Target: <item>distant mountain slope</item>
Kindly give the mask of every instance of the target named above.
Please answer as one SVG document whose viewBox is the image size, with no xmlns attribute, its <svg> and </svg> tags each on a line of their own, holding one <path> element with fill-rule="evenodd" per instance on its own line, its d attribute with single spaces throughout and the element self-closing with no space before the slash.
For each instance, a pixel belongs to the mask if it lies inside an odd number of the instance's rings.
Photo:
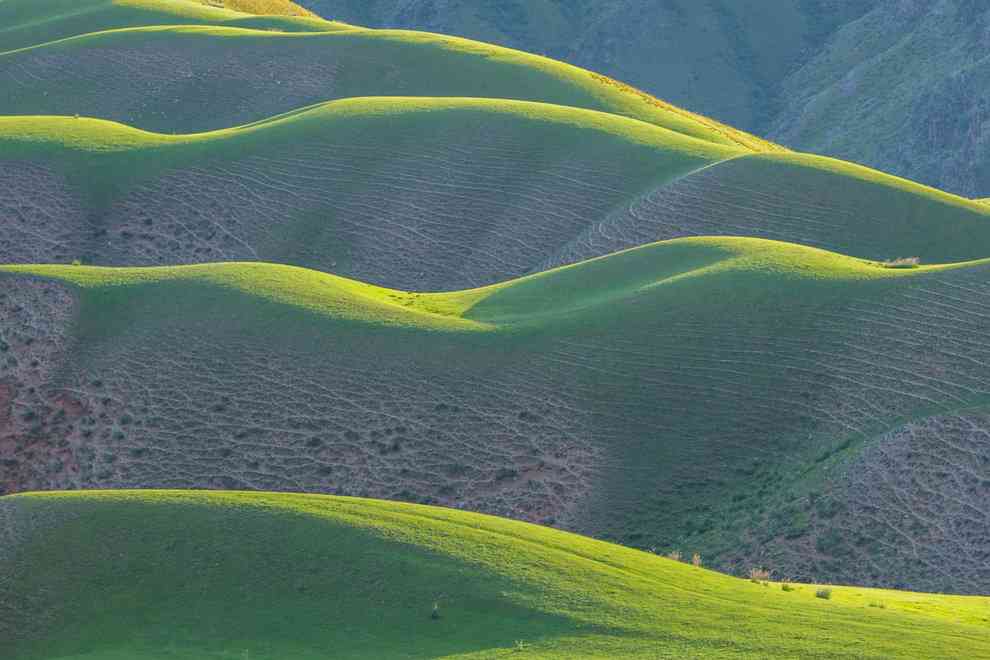
<svg viewBox="0 0 990 660">
<path fill-rule="evenodd" d="M 229 127 L 336 98 L 381 95 L 479 97 L 539 101 L 614 113 L 714 142 L 756 150 L 783 150 L 764 140 L 669 104 L 603 76 L 552 60 L 481 43 L 426 33 L 348 29 L 323 22 L 317 32 L 304 33 L 208 26 L 135 28 L 89 34 L 0 55 L 0 80 L 10 91 L 0 98 L 0 113 L 30 115 L 83 115 L 126 122 L 139 128 L 169 132 L 192 132 Z"/>
<path fill-rule="evenodd" d="M 946 0 L 936 3 L 883 1 L 867 14 L 843 28 L 821 53 L 788 78 L 784 86 L 785 106 L 769 134 L 795 147 L 862 162 L 968 196 L 990 194 L 990 61 L 985 57 L 990 30 L 990 4 L 972 0 Z"/>
<path fill-rule="evenodd" d="M 672 0 L 570 1 L 413 0 L 405 2 L 334 0 L 301 0 L 322 15 L 369 26 L 405 27 L 457 34 L 549 55 L 624 80 L 682 106 L 798 149 L 847 159 L 967 196 L 990 194 L 990 94 L 990 71 L 985 56 L 990 13 L 986 3 L 970 0 L 945 0 L 934 3 L 903 0 L 857 0 L 849 1 L 763 0 L 756 2 Z"/>
<path fill-rule="evenodd" d="M 757 155 L 612 115 L 543 104 L 489 100 L 390 98 L 340 100 L 242 128 L 187 136 L 160 135 L 84 118 L 0 118 L 0 180 L 9 194 L 0 203 L 0 262 L 150 265 L 239 260 L 276 261 L 328 271 L 382 285 L 417 290 L 449 290 L 479 286 L 659 240 L 696 235 L 743 235 L 796 242 L 874 259 L 920 257 L 926 264 L 983 258 L 990 239 L 989 207 L 846 163 L 805 155 Z"/>
<path fill-rule="evenodd" d="M 723 658 L 811 657 L 848 658 L 976 658 L 990 653 L 985 631 L 987 599 L 835 587 L 829 600 L 815 599 L 813 585 L 797 585 L 785 592 L 617 546 L 525 524 L 451 510 L 346 498 L 271 494 L 148 492 L 34 494 L 0 500 L 0 628 L 14 660 L 48 657 L 161 659 L 163 650 L 183 658 L 236 655 L 264 660 L 334 658 L 486 658 L 505 657 L 578 658 L 711 657 L 712 648 Z M 435 602 L 440 618 L 430 620 Z"/>
<path fill-rule="evenodd" d="M 990 574 L 977 555 L 988 547 L 990 520 L 981 513 L 989 458 L 985 409 L 989 403 L 988 263 L 900 270 L 804 247 L 752 239 L 708 238 L 660 243 L 483 289 L 443 294 L 410 294 L 280 265 L 235 264 L 149 269 L 106 269 L 66 266 L 8 266 L 0 280 L 4 362 L 0 368 L 0 431 L 7 490 L 112 487 L 222 488 L 329 492 L 438 503 L 555 525 L 637 545 L 702 552 L 711 565 L 742 572 L 763 563 L 786 576 L 967 593 L 990 591 Z"/>
</svg>

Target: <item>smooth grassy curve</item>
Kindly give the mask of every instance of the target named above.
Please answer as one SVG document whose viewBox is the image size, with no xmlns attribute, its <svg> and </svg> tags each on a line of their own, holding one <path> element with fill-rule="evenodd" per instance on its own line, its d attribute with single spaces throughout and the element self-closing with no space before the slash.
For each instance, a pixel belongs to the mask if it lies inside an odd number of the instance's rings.
<svg viewBox="0 0 990 660">
<path fill-rule="evenodd" d="M 884 268 L 878 263 L 791 244 L 756 239 L 711 237 L 682 239 L 648 245 L 478 289 L 445 293 L 409 292 L 385 288 L 303 268 L 258 262 L 227 263 L 164 267 L 120 268 L 66 265 L 0 265 L 0 273 L 27 274 L 60 281 L 78 287 L 83 294 L 120 290 L 124 295 L 147 297 L 151 290 L 226 290 L 315 313 L 325 318 L 433 330 L 467 331 L 590 321 L 603 314 L 598 308 L 619 305 L 632 298 L 655 296 L 659 287 L 689 285 L 695 279 L 732 279 L 743 289 L 745 280 L 761 281 L 773 288 L 819 283 L 848 284 L 894 281 L 949 269 L 983 266 L 990 261 L 903 269 Z"/>
<path fill-rule="evenodd" d="M 336 68 L 336 74 L 322 81 L 323 96 L 311 98 L 312 103 L 333 98 L 381 95 L 452 96 L 530 100 L 598 110 L 637 119 L 708 141 L 758 151 L 783 149 L 777 145 L 674 106 L 604 76 L 540 56 L 455 37 L 410 31 L 356 29 L 323 21 L 314 32 L 263 31 L 223 26 L 161 26 L 126 28 L 101 31 L 0 54 L 0 80 L 8 79 L 15 91 L 0 107 L 4 114 L 86 114 L 133 123 L 143 127 L 186 131 L 229 126 L 231 122 L 214 123 L 230 109 L 224 107 L 223 88 L 217 88 L 212 111 L 178 120 L 173 112 L 167 123 L 156 113 L 142 113 L 137 101 L 121 107 L 127 91 L 142 80 L 142 65 L 114 69 L 101 59 L 100 70 L 86 68 L 89 61 L 108 52 L 140 59 L 148 52 L 209 62 L 224 57 L 246 61 L 251 52 L 273 52 L 267 61 L 286 66 L 320 63 Z M 50 58 L 65 58 L 70 77 L 60 82 L 48 78 L 59 73 L 35 69 Z M 167 67 L 147 74 L 171 79 L 175 72 Z M 110 107 L 98 96 L 109 93 L 118 102 Z M 91 79 L 98 79 L 101 89 L 97 93 Z M 117 80 L 105 80 L 115 70 Z M 223 79 L 223 72 L 208 74 Z"/>
<path fill-rule="evenodd" d="M 0 117 L 0 176 L 12 192 L 4 220 L 11 232 L 0 238 L 0 260 L 23 262 L 71 262 L 122 266 L 253 260 L 294 264 L 396 287 L 454 289 L 490 283 L 531 271 L 593 221 L 643 193 L 703 167 L 746 152 L 607 113 L 529 102 L 486 99 L 390 97 L 338 100 L 233 129 L 190 135 L 160 135 L 105 121 L 56 117 Z M 46 185 L 24 171 L 38 166 L 65 183 Z"/>
<path fill-rule="evenodd" d="M 248 0 L 227 2 L 225 8 L 203 0 L 4 0 L 0 6 L 0 53 L 98 31 L 131 27 L 158 25 L 191 25 L 200 24 L 223 25 L 292 31 L 317 31 L 343 29 L 343 24 L 322 21 L 310 12 L 287 0 Z"/>
<path fill-rule="evenodd" d="M 877 658 L 977 658 L 990 653 L 986 633 L 989 599 L 835 587 L 829 600 L 814 598 L 815 586 L 799 585 L 787 592 L 632 550 L 545 528 L 453 510 L 358 499 L 298 495 L 149 491 L 14 495 L 0 500 L 1 565 L 9 579 L 0 583 L 4 621 L 17 660 L 70 656 L 79 660 L 182 657 L 339 658 L 658 657 L 754 658 L 781 657 Z M 429 618 L 435 602 L 442 618 Z"/>
<path fill-rule="evenodd" d="M 842 488 L 846 469 L 869 446 L 892 429 L 990 406 L 988 380 L 987 261 L 900 269 L 802 246 L 755 239 L 709 237 L 654 244 L 480 289 L 423 294 L 385 289 L 313 271 L 271 264 L 237 263 L 142 269 L 19 265 L 0 269 L 0 328 L 9 353 L 0 374 L 19 391 L 13 435 L 26 439 L 3 454 L 13 476 L 8 490 L 128 487 L 181 487 L 329 492 L 445 504 L 550 524 L 643 547 L 700 549 L 714 565 L 743 572 L 760 560 L 793 574 L 842 581 L 845 542 L 875 557 L 855 576 L 860 583 L 967 592 L 988 583 L 981 567 L 936 560 L 986 531 L 963 511 L 940 520 L 935 531 L 922 515 L 904 533 L 881 517 L 870 527 Z M 958 485 L 933 473 L 924 500 L 950 509 L 961 494 Z M 821 562 L 802 550 L 841 524 L 847 535 L 820 543 Z M 909 558 L 895 543 L 901 533 L 924 535 Z M 937 535 L 949 520 L 970 530 L 944 538 Z M 947 452 L 936 436 L 927 450 L 938 456 Z M 979 489 L 981 454 L 969 468 Z M 36 437 L 67 438 L 51 446 L 33 443 Z"/>
<path fill-rule="evenodd" d="M 289 263 L 401 288 L 454 290 L 488 283 L 665 238 L 696 234 L 754 236 L 801 243 L 873 259 L 919 256 L 926 263 L 979 259 L 990 236 L 990 209 L 985 205 L 848 163 L 806 154 L 754 154 L 608 113 L 530 102 L 492 99 L 380 97 L 327 102 L 230 129 L 186 135 L 158 134 L 103 120 L 59 117 L 0 117 L 0 147 L 7 163 L 12 236 L 45 225 L 56 243 L 0 237 L 0 254 L 19 262 L 67 262 L 76 259 L 105 266 L 250 260 Z M 22 175 L 27 162 L 66 179 L 63 187 Z"/>
</svg>

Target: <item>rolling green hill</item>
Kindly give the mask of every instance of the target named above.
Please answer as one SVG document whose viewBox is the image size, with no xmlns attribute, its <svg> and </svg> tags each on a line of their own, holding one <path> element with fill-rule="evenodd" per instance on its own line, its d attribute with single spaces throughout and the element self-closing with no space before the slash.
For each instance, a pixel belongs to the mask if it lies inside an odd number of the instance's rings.
<svg viewBox="0 0 990 660">
<path fill-rule="evenodd" d="M 230 0 L 226 2 L 205 0 L 4 0 L 0 6 L 0 53 L 97 31 L 149 25 L 202 24 L 227 25 L 296 31 L 316 31 L 338 29 L 345 27 L 320 20 L 310 12 L 287 0 Z M 254 14 L 266 14 L 262 19 Z"/>
<path fill-rule="evenodd" d="M 0 371 L 7 490 L 122 487 L 213 488 L 323 492 L 436 503 L 545 523 L 643 547 L 702 552 L 712 566 L 743 572 L 759 562 L 789 577 L 972 593 L 990 589 L 983 561 L 990 522 L 978 513 L 985 482 L 988 389 L 983 372 L 990 334 L 984 310 L 988 263 L 897 269 L 800 246 L 741 238 L 698 238 L 659 243 L 482 289 L 440 294 L 403 293 L 288 266 L 238 263 L 151 269 L 108 269 L 67 266 L 5 266 L 0 334 L 7 359 Z"/>
<path fill-rule="evenodd" d="M 990 654 L 986 630 L 990 600 L 835 587 L 829 600 L 815 598 L 813 585 L 795 585 L 791 592 L 729 577 L 648 554 L 544 528 L 457 511 L 356 499 L 293 495 L 143 491 L 23 495 L 0 500 L 0 584 L 1 630 L 13 644 L 12 660 L 58 657 L 116 659 L 180 657 L 323 658 L 682 657 L 975 658 Z M 435 602 L 441 618 L 430 619 Z"/>
<path fill-rule="evenodd" d="M 0 205 L 5 233 L 0 239 L 0 263 L 83 263 L 120 266 L 259 260 L 305 266 L 399 289 L 448 290 L 478 286 L 656 241 L 694 235 L 741 235 L 796 242 L 871 259 L 920 257 L 926 264 L 982 258 L 990 235 L 990 209 L 981 204 L 843 162 L 803 154 L 754 154 L 610 114 L 528 102 L 390 97 L 334 101 L 240 128 L 190 135 L 159 135 L 104 121 L 50 117 L 0 117 L 0 180 L 9 192 Z"/>
<path fill-rule="evenodd" d="M 990 193 L 990 167 L 987 162 L 988 123 L 988 66 L 984 56 L 988 21 L 985 3 L 972 0 L 947 0 L 937 3 L 890 0 L 525 0 L 415 0 L 399 3 L 380 0 L 301 0 L 303 4 L 325 16 L 371 27 L 398 27 L 454 34 L 540 53 L 618 78 L 681 106 L 798 149 L 851 160 L 967 196 Z"/>
<path fill-rule="evenodd" d="M 876 0 L 713 0 L 706 2 L 683 0 L 415 0 L 400 3 L 384 0 L 300 0 L 320 15 L 371 27 L 405 28 L 453 34 L 539 53 L 620 79 L 685 107 L 756 133 L 766 130 L 784 99 L 777 97 L 780 82 L 819 50 L 834 29 L 864 14 Z"/>
<path fill-rule="evenodd" d="M 503 657 L 980 657 L 990 614 L 986 599 L 869 591 L 868 587 L 990 594 L 990 378 L 990 206 L 848 162 L 794 151 L 668 103 L 601 74 L 524 52 L 442 34 L 372 29 L 319 19 L 289 1 L 0 0 L 0 481 L 0 548 L 0 657 L 13 639 L 15 660 L 58 658 Z M 760 126 L 788 115 L 777 92 L 799 79 L 826 81 L 813 71 L 861 27 L 883 23 L 869 3 L 663 1 L 666 40 L 645 20 L 618 42 L 594 40 L 651 13 L 650 3 L 474 2 L 347 3 L 348 10 L 428 21 L 427 6 L 451 20 L 558 35 L 597 20 L 577 51 L 611 62 L 619 42 L 637 54 L 645 36 L 698 65 L 676 90 L 735 99 L 734 111 Z M 883 113 L 855 104 L 834 113 L 835 90 L 824 83 L 797 123 L 833 115 L 865 135 L 879 124 L 898 150 L 897 96 L 918 91 L 892 84 L 879 97 Z M 741 576 L 758 567 L 806 584 L 793 591 L 744 581 L 602 542 L 701 557 L 707 566 Z M 896 81 L 903 71 L 880 58 L 856 70 Z M 865 585 L 815 599 L 815 582 Z M 16 495 L 25 491 L 118 490 L 117 494 Z M 954 0 L 942 9 L 954 21 L 977 6 Z M 908 24 L 930 10 L 898 3 Z M 657 77 L 681 79 L 644 55 Z M 838 96 L 861 93 L 848 79 Z"/>
<path fill-rule="evenodd" d="M 756 150 L 781 150 L 774 144 L 674 106 L 611 79 L 549 59 L 478 42 L 424 33 L 343 28 L 324 22 L 318 24 L 319 31 L 294 32 L 215 26 L 153 26 L 96 32 L 0 54 L 0 80 L 9 91 L 0 101 L 1 114 L 40 115 L 82 115 L 122 121 L 143 129 L 184 133 L 229 127 L 335 98 L 385 95 L 481 97 L 538 101 L 608 112 L 640 120 L 706 140 Z"/>
<path fill-rule="evenodd" d="M 185 137 L 153 134 L 106 122 L 68 118 L 0 118 L 1 179 L 12 193 L 3 204 L 7 234 L 0 239 L 0 262 L 83 262 L 113 265 L 171 264 L 223 260 L 268 260 L 338 272 L 377 283 L 421 289 L 454 289 L 490 283 L 532 271 L 597 220 L 650 190 L 707 165 L 745 153 L 640 122 L 598 112 L 532 103 L 474 99 L 379 98 L 337 101 L 247 127 Z"/>
</svg>

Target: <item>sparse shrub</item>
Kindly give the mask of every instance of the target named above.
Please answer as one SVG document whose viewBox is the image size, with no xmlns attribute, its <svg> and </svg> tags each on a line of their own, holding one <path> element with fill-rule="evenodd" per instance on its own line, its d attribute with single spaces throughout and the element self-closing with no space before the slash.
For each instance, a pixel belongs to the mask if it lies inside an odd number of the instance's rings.
<svg viewBox="0 0 990 660">
<path fill-rule="evenodd" d="M 749 575 L 750 581 L 757 584 L 765 584 L 769 581 L 770 575 L 770 570 L 759 568 L 751 568 Z"/>
<path fill-rule="evenodd" d="M 782 591 L 786 592 L 790 592 L 795 591 L 794 587 L 788 583 L 782 583 L 781 588 Z"/>
<path fill-rule="evenodd" d="M 668 553 L 667 557 L 675 561 L 682 561 L 682 555 L 680 551 L 675 550 Z"/>
<path fill-rule="evenodd" d="M 702 559 L 699 553 L 695 552 L 692 556 L 692 564 L 696 567 L 700 567 L 702 564 Z"/>
<path fill-rule="evenodd" d="M 514 646 L 514 650 L 518 652 L 519 651 L 524 651 L 529 648 L 529 644 L 522 640 L 516 640 Z"/>
<path fill-rule="evenodd" d="M 816 598 L 818 598 L 827 600 L 831 599 L 832 593 L 832 589 L 827 587 L 821 587 L 816 590 L 815 594 Z"/>
<path fill-rule="evenodd" d="M 920 257 L 904 257 L 900 258 L 892 259 L 881 262 L 881 265 L 886 268 L 914 268 L 920 266 Z"/>
<path fill-rule="evenodd" d="M 885 609 L 886 609 L 886 605 L 884 601 L 872 601 L 867 605 L 872 608 Z"/>
</svg>

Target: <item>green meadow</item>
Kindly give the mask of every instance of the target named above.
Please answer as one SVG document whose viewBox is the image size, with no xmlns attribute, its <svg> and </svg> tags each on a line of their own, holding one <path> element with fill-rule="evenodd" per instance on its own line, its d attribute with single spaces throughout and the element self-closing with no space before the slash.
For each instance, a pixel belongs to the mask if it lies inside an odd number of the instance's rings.
<svg viewBox="0 0 990 660">
<path fill-rule="evenodd" d="M 310 495 L 144 491 L 17 495 L 0 501 L 6 539 L 0 560 L 10 572 L 3 589 L 32 597 L 5 616 L 4 625 L 18 658 L 325 658 L 499 658 L 503 657 L 752 658 L 781 657 L 862 658 L 977 657 L 990 653 L 986 633 L 989 603 L 986 598 L 939 596 L 847 587 L 833 587 L 829 600 L 815 597 L 815 585 L 761 584 L 563 532 L 470 513 L 404 504 Z M 35 630 L 48 632 L 41 642 L 23 634 Z"/>
</svg>

